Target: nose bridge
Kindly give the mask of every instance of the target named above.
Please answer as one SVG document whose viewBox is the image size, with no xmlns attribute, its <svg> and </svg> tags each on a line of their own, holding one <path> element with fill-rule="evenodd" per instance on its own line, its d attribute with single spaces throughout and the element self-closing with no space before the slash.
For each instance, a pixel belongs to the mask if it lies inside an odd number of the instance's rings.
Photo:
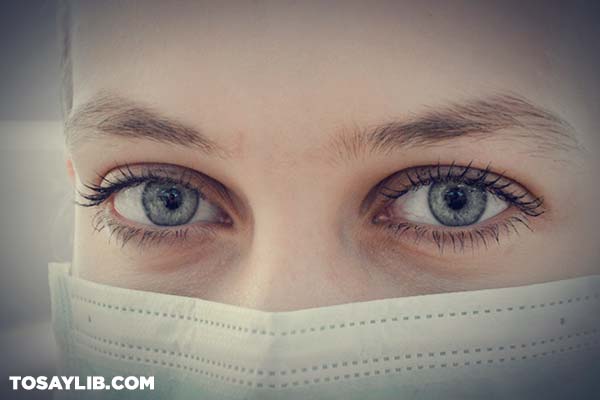
<svg viewBox="0 0 600 400">
<path fill-rule="evenodd" d="M 247 307 L 268 311 L 286 311 L 320 306 L 332 304 L 332 299 L 336 298 L 337 288 L 335 284 L 335 279 L 330 278 L 334 275 L 334 266 L 328 265 L 326 257 L 319 257 L 323 252 L 311 249 L 309 252 L 299 251 L 293 253 L 288 251 L 272 251 L 271 243 L 266 243 L 265 246 L 256 247 L 244 264 L 245 272 L 245 279 L 241 283 L 244 287 L 246 295 Z"/>
<path fill-rule="evenodd" d="M 287 176 L 283 173 L 273 173 L 264 177 L 265 189 L 252 192 L 256 195 L 249 198 L 253 216 L 253 225 L 250 243 L 242 259 L 238 284 L 245 293 L 248 307 L 273 311 L 306 308 L 322 304 L 329 304 L 337 291 L 336 275 L 339 271 L 342 257 L 335 225 L 335 204 L 330 193 L 322 188 L 322 179 L 307 178 L 310 174 L 304 173 Z"/>
<path fill-rule="evenodd" d="M 328 218 L 317 203 L 314 199 L 311 203 L 298 201 L 291 205 L 277 209 L 273 208 L 263 213 L 258 213 L 254 228 L 251 249 L 249 253 L 249 262 L 262 264 L 266 267 L 279 269 L 278 264 L 286 265 L 289 272 L 300 270 L 306 271 L 310 268 L 326 269 L 325 264 L 330 264 L 336 248 L 337 238 Z"/>
</svg>

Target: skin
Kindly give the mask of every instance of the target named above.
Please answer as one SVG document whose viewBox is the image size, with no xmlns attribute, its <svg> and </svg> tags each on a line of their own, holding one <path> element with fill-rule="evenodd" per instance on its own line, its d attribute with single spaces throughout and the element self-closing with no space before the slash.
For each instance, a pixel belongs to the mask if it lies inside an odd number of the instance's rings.
<svg viewBox="0 0 600 400">
<path fill-rule="evenodd" d="M 562 18 L 557 7 L 498 5 L 426 3 L 315 3 L 258 2 L 231 5 L 191 2 L 173 7 L 163 2 L 144 2 L 144 6 L 88 3 L 74 6 L 72 39 L 73 103 L 71 114 L 100 93 L 110 93 L 147 106 L 202 132 L 226 151 L 227 157 L 210 156 L 192 146 L 168 144 L 140 138 L 98 136 L 68 146 L 68 158 L 74 185 L 79 190 L 122 164 L 167 163 L 199 171 L 226 186 L 236 203 L 225 207 L 233 222 L 231 229 L 216 229 L 212 235 L 190 234 L 186 241 L 139 246 L 132 240 L 123 246 L 110 237 L 110 229 L 95 232 L 92 222 L 97 209 L 77 207 L 73 261 L 77 276 L 109 285 L 195 297 L 261 310 L 281 311 L 392 297 L 523 285 L 600 273 L 597 240 L 599 190 L 594 183 L 600 169 L 595 154 L 600 148 L 598 137 L 598 81 L 584 44 L 576 40 L 583 27 L 575 20 Z M 485 168 L 488 164 L 544 199 L 545 214 L 531 219 L 531 228 L 501 235 L 499 244 L 442 252 L 432 242 L 416 244 L 410 237 L 397 236 L 371 222 L 375 209 L 359 212 L 366 197 L 381 180 L 397 171 L 438 162 Z M 335 157 L 336 139 L 354 129 L 410 117 L 449 103 L 487 97 L 496 93 L 514 93 L 562 117 L 572 126 L 578 148 L 566 150 L 554 149 L 541 156 L 536 142 L 524 135 L 518 140 L 503 131 L 478 141 L 463 136 L 431 145 L 410 144 L 383 154 L 361 153 L 355 156 Z"/>
</svg>

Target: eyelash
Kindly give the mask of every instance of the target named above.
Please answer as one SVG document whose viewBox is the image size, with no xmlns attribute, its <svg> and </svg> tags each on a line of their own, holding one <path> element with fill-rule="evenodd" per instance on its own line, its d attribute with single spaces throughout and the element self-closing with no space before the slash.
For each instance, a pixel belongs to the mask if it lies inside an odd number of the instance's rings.
<svg viewBox="0 0 600 400">
<path fill-rule="evenodd" d="M 469 246 L 474 250 L 480 243 L 488 248 L 488 240 L 500 243 L 500 234 L 504 231 L 508 234 L 512 231 L 519 234 L 517 225 L 522 225 L 533 232 L 529 222 L 529 217 L 537 217 L 545 213 L 542 197 L 535 197 L 530 200 L 524 200 L 532 194 L 502 174 L 493 174 L 489 165 L 483 170 L 472 167 L 472 162 L 465 166 L 460 166 L 452 162 L 448 167 L 440 164 L 413 168 L 394 174 L 392 178 L 406 177 L 409 183 L 395 189 L 385 185 L 392 179 L 385 179 L 380 186 L 379 193 L 388 199 L 387 205 L 411 191 L 436 183 L 464 183 L 482 188 L 517 208 L 521 213 L 482 227 L 466 227 L 462 229 L 442 230 L 437 227 L 409 222 L 388 223 L 384 226 L 398 237 L 413 233 L 415 244 L 419 244 L 423 238 L 429 238 L 443 253 L 446 242 L 451 242 L 453 251 L 462 251 Z M 191 185 L 189 172 L 178 167 L 179 177 L 167 177 L 163 175 L 164 169 L 142 167 L 139 174 L 134 173 L 128 164 L 116 169 L 115 177 L 109 178 L 100 176 L 100 184 L 90 183 L 82 185 L 88 192 L 79 191 L 79 195 L 84 201 L 75 203 L 83 207 L 99 207 L 119 191 L 152 181 L 162 183 L 176 183 L 192 189 L 199 190 L 196 186 Z M 135 227 L 123 223 L 116 218 L 105 208 L 101 208 L 91 219 L 95 231 L 109 230 L 111 240 L 114 236 L 123 248 L 134 237 L 140 237 L 137 244 L 141 247 L 148 245 L 157 245 L 164 242 L 175 243 L 186 240 L 191 230 L 197 231 L 208 238 L 214 236 L 214 231 L 209 224 L 184 225 L 180 227 L 158 229 Z M 514 188 L 520 188 L 523 193 L 518 193 Z M 448 170 L 442 174 L 442 169 Z"/>
<path fill-rule="evenodd" d="M 114 238 L 123 248 L 132 238 L 139 237 L 137 244 L 140 247 L 162 244 L 173 244 L 186 241 L 190 232 L 195 231 L 201 234 L 206 238 L 212 238 L 215 230 L 208 224 L 183 225 L 179 227 L 154 229 L 150 227 L 135 227 L 123 223 L 112 215 L 110 211 L 105 208 L 100 208 L 92 218 L 92 224 L 94 231 L 99 232 L 107 228 L 110 233 L 109 240 Z M 178 177 L 168 177 L 160 174 L 166 172 L 165 168 L 152 168 L 142 167 L 139 174 L 133 172 L 130 165 L 125 165 L 117 168 L 114 178 L 107 178 L 99 175 L 101 180 L 99 184 L 89 183 L 83 185 L 87 192 L 78 191 L 79 196 L 85 201 L 81 202 L 75 201 L 76 205 L 89 208 L 101 206 L 115 194 L 125 189 L 134 187 L 149 182 L 155 182 L 169 184 L 178 184 L 191 189 L 202 191 L 198 187 L 191 184 L 191 174 L 184 169 L 176 168 L 181 171 Z"/>
<path fill-rule="evenodd" d="M 102 204 L 114 194 L 124 189 L 134 187 L 147 182 L 152 181 L 160 183 L 176 183 L 191 189 L 197 189 L 190 184 L 189 174 L 185 170 L 181 170 L 181 176 L 177 178 L 172 178 L 158 175 L 165 170 L 160 168 L 151 169 L 143 168 L 141 174 L 137 175 L 133 172 L 130 165 L 124 165 L 116 169 L 118 176 L 111 179 L 100 176 L 101 180 L 100 184 L 89 183 L 83 185 L 91 193 L 84 193 L 80 191 L 79 194 L 86 202 L 82 203 L 76 202 L 77 205 L 85 207 L 94 207 Z"/>
<path fill-rule="evenodd" d="M 428 238 L 437 246 L 439 251 L 443 253 L 445 244 L 450 242 L 454 251 L 462 251 L 469 246 L 473 250 L 482 243 L 488 249 L 488 241 L 494 241 L 499 245 L 501 233 L 511 234 L 511 230 L 518 234 L 517 225 L 521 225 L 532 231 L 529 219 L 538 217 L 545 212 L 542 197 L 533 197 L 525 188 L 505 177 L 504 173 L 494 174 L 491 170 L 489 165 L 483 170 L 472 167 L 473 162 L 461 167 L 453 162 L 448 166 L 444 166 L 440 163 L 422 167 L 414 167 L 393 175 L 382 183 L 378 193 L 388 199 L 384 209 L 390 206 L 397 199 L 412 191 L 437 183 L 463 183 L 481 188 L 491 193 L 519 210 L 520 214 L 511 216 L 502 220 L 479 227 L 470 227 L 441 229 L 436 226 L 419 224 L 411 222 L 391 222 L 383 225 L 397 236 L 413 234 L 415 244 L 419 244 L 423 238 Z M 396 189 L 386 186 L 389 180 L 396 180 L 403 176 L 407 178 L 409 184 Z M 442 174 L 442 169 L 448 170 Z M 380 224 L 374 220 L 373 224 Z"/>
</svg>

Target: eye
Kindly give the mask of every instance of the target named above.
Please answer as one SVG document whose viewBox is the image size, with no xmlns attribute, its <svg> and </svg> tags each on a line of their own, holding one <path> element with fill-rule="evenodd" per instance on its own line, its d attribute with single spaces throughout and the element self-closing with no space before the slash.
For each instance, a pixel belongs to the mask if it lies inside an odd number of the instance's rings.
<svg viewBox="0 0 600 400">
<path fill-rule="evenodd" d="M 394 217 L 403 217 L 408 221 L 433 225 L 439 225 L 451 227 L 463 227 L 473 225 L 491 218 L 499 214 L 509 206 L 508 202 L 501 199 L 497 196 L 488 192 L 484 187 L 459 182 L 440 182 L 420 187 L 395 200 L 390 210 Z"/>
<path fill-rule="evenodd" d="M 217 181 L 197 171 L 179 166 L 167 164 L 137 164 L 117 167 L 105 175 L 101 175 L 101 182 L 83 183 L 83 189 L 77 191 L 82 200 L 75 203 L 81 206 L 99 209 L 91 220 L 94 231 L 106 229 L 110 232 L 109 240 L 114 237 L 124 245 L 130 242 L 137 242 L 139 246 L 158 245 L 164 241 L 170 244 L 184 243 L 189 237 L 199 243 L 212 240 L 217 232 L 233 228 L 234 222 L 229 211 L 237 211 L 236 202 L 227 188 Z"/>
<path fill-rule="evenodd" d="M 166 181 L 160 182 L 150 181 L 140 185 L 125 189 L 116 194 L 114 200 L 114 208 L 122 216 L 131 221 L 143 224 L 162 226 L 178 226 L 200 221 L 207 222 L 220 222 L 222 218 L 222 213 L 219 208 L 208 200 L 197 190 L 178 183 Z"/>
<path fill-rule="evenodd" d="M 545 211 L 542 198 L 536 196 L 515 180 L 491 171 L 490 167 L 482 169 L 466 166 L 458 166 L 453 163 L 446 166 L 440 164 L 410 168 L 396 173 L 385 179 L 376 186 L 375 191 L 382 196 L 370 217 L 373 224 L 386 228 L 395 236 L 413 236 L 414 243 L 431 242 L 443 253 L 446 242 L 450 242 L 453 250 L 457 251 L 475 247 L 481 244 L 487 247 L 490 241 L 500 242 L 500 234 L 518 233 L 518 227 L 523 226 L 530 230 L 530 219 L 542 215 Z"/>
</svg>

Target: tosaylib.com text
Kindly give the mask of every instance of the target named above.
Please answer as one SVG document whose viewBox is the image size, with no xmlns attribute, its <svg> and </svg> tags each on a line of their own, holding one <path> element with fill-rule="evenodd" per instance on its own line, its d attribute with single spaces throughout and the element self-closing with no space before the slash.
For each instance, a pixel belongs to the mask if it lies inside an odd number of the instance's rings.
<svg viewBox="0 0 600 400">
<path fill-rule="evenodd" d="M 85 377 L 73 376 L 9 376 L 12 386 L 12 390 L 77 390 L 84 391 L 107 390 L 154 390 L 154 376 L 115 376 L 108 380 L 103 376 L 89 376 Z"/>
</svg>

